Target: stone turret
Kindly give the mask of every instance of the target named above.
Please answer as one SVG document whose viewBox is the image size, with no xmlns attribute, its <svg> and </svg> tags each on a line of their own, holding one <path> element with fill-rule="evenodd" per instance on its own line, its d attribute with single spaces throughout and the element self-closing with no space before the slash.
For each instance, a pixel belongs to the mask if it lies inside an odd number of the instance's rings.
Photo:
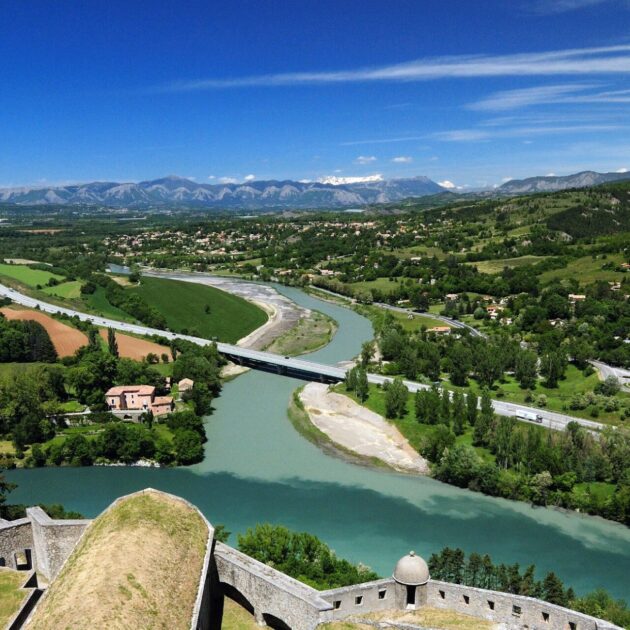
<svg viewBox="0 0 630 630">
<path fill-rule="evenodd" d="M 408 555 L 402 557 L 396 564 L 393 574 L 393 578 L 396 583 L 397 595 L 397 601 L 402 602 L 405 608 L 413 610 L 425 604 L 427 599 L 426 586 L 430 578 L 428 566 L 424 559 L 416 555 L 414 551 L 410 551 Z"/>
</svg>

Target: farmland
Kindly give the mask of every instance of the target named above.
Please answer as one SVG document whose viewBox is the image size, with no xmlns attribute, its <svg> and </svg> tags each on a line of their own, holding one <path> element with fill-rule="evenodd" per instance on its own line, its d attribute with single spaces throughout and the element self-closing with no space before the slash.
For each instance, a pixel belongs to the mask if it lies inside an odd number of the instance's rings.
<svg viewBox="0 0 630 630">
<path fill-rule="evenodd" d="M 87 344 L 87 336 L 78 330 L 56 320 L 50 316 L 38 311 L 30 310 L 19 310 L 8 308 L 2 308 L 0 310 L 8 320 L 33 320 L 39 322 L 47 331 L 58 355 L 61 357 L 73 355 L 79 348 Z"/>
<path fill-rule="evenodd" d="M 241 298 L 208 286 L 171 280 L 143 277 L 139 287 L 125 290 L 137 293 L 165 317 L 168 325 L 172 330 L 210 337 L 215 337 L 224 342 L 234 343 L 265 323 L 267 319 L 266 314 L 258 307 Z"/>
<path fill-rule="evenodd" d="M 118 346 L 119 356 L 139 361 L 143 360 L 148 354 L 154 354 L 159 357 L 163 354 L 171 355 L 168 347 L 146 340 L 117 332 L 115 333 L 116 341 Z M 107 341 L 108 331 L 105 329 L 100 329 L 99 334 L 104 341 Z"/>
<path fill-rule="evenodd" d="M 24 265 L 16 265 L 0 263 L 0 275 L 8 277 L 33 288 L 39 285 L 45 285 L 53 278 L 57 280 L 63 280 L 61 276 L 48 271 L 37 269 L 33 269 Z"/>
</svg>

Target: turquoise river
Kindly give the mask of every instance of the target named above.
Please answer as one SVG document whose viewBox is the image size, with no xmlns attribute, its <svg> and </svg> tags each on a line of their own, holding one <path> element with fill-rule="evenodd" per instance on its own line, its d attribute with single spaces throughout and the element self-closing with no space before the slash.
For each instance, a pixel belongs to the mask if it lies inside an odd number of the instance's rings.
<svg viewBox="0 0 630 630">
<path fill-rule="evenodd" d="M 452 487 L 428 478 L 413 477 L 356 466 L 327 455 L 301 437 L 288 420 L 286 410 L 292 392 L 301 382 L 262 372 L 251 371 L 226 384 L 207 423 L 208 439 L 205 462 L 187 469 L 147 469 L 131 467 L 54 468 L 10 471 L 6 477 L 19 485 L 10 498 L 16 503 L 57 502 L 93 517 L 116 497 L 149 486 L 184 496 L 198 506 L 214 524 L 224 524 L 234 535 L 259 522 L 281 523 L 293 529 L 310 531 L 323 539 L 342 556 L 369 565 L 384 576 L 390 574 L 397 559 L 412 548 L 425 557 L 447 545 L 491 555 L 495 561 L 537 565 L 539 572 L 553 570 L 581 593 L 602 586 L 618 597 L 630 595 L 630 529 L 596 518 L 492 498 Z M 355 356 L 372 333 L 370 322 L 348 309 L 315 299 L 296 289 L 277 288 L 303 306 L 323 311 L 337 320 L 340 329 L 330 344 L 310 357 L 331 364 Z"/>
</svg>

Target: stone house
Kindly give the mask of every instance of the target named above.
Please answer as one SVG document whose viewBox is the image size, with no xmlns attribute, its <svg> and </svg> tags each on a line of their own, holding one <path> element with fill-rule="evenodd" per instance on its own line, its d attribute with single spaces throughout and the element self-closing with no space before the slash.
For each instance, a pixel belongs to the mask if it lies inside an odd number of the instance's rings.
<svg viewBox="0 0 630 630">
<path fill-rule="evenodd" d="M 143 413 L 150 411 L 156 416 L 165 415 L 174 410 L 173 398 L 169 396 L 155 396 L 155 387 L 147 385 L 123 385 L 110 388 L 106 393 L 106 400 L 109 410 L 115 415 L 133 419 Z"/>
</svg>

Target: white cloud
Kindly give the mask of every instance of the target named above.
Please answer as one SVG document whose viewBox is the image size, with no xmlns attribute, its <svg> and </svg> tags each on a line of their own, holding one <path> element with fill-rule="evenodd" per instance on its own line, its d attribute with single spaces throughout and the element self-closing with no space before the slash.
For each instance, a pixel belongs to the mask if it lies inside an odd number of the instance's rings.
<svg viewBox="0 0 630 630">
<path fill-rule="evenodd" d="M 437 140 L 448 142 L 465 142 L 484 141 L 495 139 L 534 136 L 556 135 L 576 133 L 597 133 L 618 131 L 625 127 L 617 125 L 588 125 L 547 126 L 525 126 L 500 129 L 461 129 L 434 133 L 432 137 Z"/>
<path fill-rule="evenodd" d="M 308 184 L 312 183 L 312 180 L 308 179 L 301 179 L 300 178 L 299 183 Z"/>
<path fill-rule="evenodd" d="M 578 84 L 563 84 L 533 87 L 513 90 L 501 91 L 495 93 L 486 98 L 468 105 L 469 109 L 484 111 L 503 111 L 538 105 L 553 104 L 616 104 L 630 103 L 630 89 L 619 90 L 588 92 L 597 86 L 589 84 Z"/>
<path fill-rule="evenodd" d="M 355 163 L 363 165 L 369 164 L 374 162 L 378 159 L 374 156 L 366 156 L 360 155 L 362 156 L 358 156 L 355 160 Z"/>
<path fill-rule="evenodd" d="M 552 172 L 550 172 L 546 174 L 546 177 L 555 177 L 556 175 L 556 173 Z"/>
<path fill-rule="evenodd" d="M 512 177 L 503 177 L 501 181 L 504 183 L 512 180 L 514 178 Z"/>
<path fill-rule="evenodd" d="M 254 174 L 249 174 L 244 177 L 244 181 L 247 182 L 255 181 L 256 178 Z"/>
<path fill-rule="evenodd" d="M 208 178 L 208 180 L 212 180 L 216 179 L 216 176 L 214 175 L 209 175 Z"/>
<path fill-rule="evenodd" d="M 546 15 L 559 14 L 577 10 L 610 2 L 610 0 L 538 0 L 528 4 L 527 9 L 531 12 L 541 15 Z"/>
<path fill-rule="evenodd" d="M 158 88 L 159 91 L 183 91 L 261 86 L 268 87 L 289 85 L 389 81 L 404 82 L 454 78 L 517 76 L 545 76 L 609 74 L 630 74 L 630 43 L 610 46 L 570 49 L 500 55 L 455 55 L 422 59 L 386 66 L 324 72 L 296 72 L 228 78 L 215 78 L 178 82 Z"/>
<path fill-rule="evenodd" d="M 383 181 L 383 177 L 380 173 L 367 176 L 350 176 L 346 177 L 332 176 L 327 176 L 320 179 L 319 182 L 326 184 L 338 185 L 360 183 L 365 183 Z"/>
<path fill-rule="evenodd" d="M 438 182 L 438 185 L 448 189 L 452 189 L 457 188 L 455 184 L 449 180 L 443 180 L 445 181 Z"/>
<path fill-rule="evenodd" d="M 628 171 L 628 169 L 624 167 L 623 167 L 616 170 L 617 173 L 627 173 Z"/>
<path fill-rule="evenodd" d="M 224 176 L 219 179 L 219 182 L 223 184 L 235 184 L 237 183 L 237 179 L 232 177 L 228 177 Z"/>
<path fill-rule="evenodd" d="M 391 162 L 398 163 L 411 163 L 413 160 L 413 158 L 409 156 L 399 156 L 392 158 Z"/>
</svg>

